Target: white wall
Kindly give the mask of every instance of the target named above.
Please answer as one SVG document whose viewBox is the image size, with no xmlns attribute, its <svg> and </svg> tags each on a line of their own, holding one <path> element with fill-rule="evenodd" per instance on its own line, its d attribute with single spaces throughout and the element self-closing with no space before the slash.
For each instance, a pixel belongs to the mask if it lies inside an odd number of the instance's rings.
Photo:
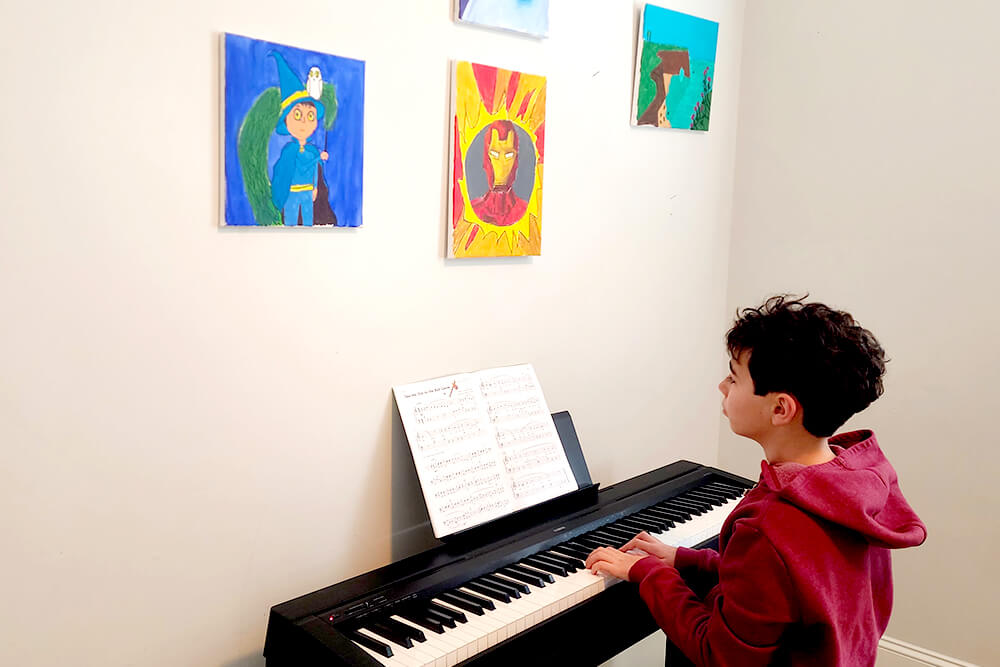
<svg viewBox="0 0 1000 667">
<path fill-rule="evenodd" d="M 258 665 L 269 606 L 383 564 L 391 558 L 391 385 L 454 372 L 521 362 L 534 362 L 552 409 L 572 411 L 595 479 L 608 484 L 680 458 L 714 463 L 719 425 L 714 375 L 720 370 L 744 0 L 686 1 L 672 5 L 721 22 L 712 131 L 706 134 L 631 129 L 629 122 L 637 4 L 628 0 L 553 1 L 551 38 L 544 42 L 451 24 L 449 2 L 302 0 L 290 16 L 285 4 L 257 0 L 157 3 L 102 0 L 80 3 L 5 3 L 0 28 L 0 77 L 6 89 L 0 111 L 0 304 L 0 393 L 2 584 L 0 663 L 14 665 Z M 367 60 L 365 227 L 357 231 L 218 229 L 218 38 L 222 30 Z M 444 261 L 448 75 L 451 56 L 515 67 L 549 75 L 543 256 L 502 261 Z"/>
<path fill-rule="evenodd" d="M 902 489 L 930 529 L 927 544 L 895 555 L 896 603 L 887 635 L 954 657 L 982 664 L 1000 664 L 994 614 L 1000 593 L 993 562 L 999 547 L 995 480 L 1000 464 L 995 424 L 1000 327 L 995 286 L 1000 282 L 996 248 L 1000 245 L 998 173 L 1000 96 L 992 79 L 999 63 L 994 41 L 1000 10 L 990 2 L 868 1 L 819 2 L 757 0 L 747 3 L 728 312 L 777 292 L 810 292 L 814 297 L 850 311 L 879 337 L 891 358 L 884 396 L 847 427 L 872 426 L 900 475 Z M 758 473 L 759 448 L 725 431 L 721 442 L 720 463 L 749 475 Z"/>
</svg>

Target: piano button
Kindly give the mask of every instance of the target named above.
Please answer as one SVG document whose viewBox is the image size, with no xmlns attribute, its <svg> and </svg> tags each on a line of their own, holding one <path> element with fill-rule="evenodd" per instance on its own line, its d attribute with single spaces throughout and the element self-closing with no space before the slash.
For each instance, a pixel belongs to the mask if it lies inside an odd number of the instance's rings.
<svg viewBox="0 0 1000 667">
<path fill-rule="evenodd" d="M 497 573 L 491 575 L 487 575 L 483 578 L 489 578 L 503 584 L 514 588 L 519 591 L 522 595 L 527 595 L 532 593 L 532 588 L 522 581 L 518 581 L 498 571 Z"/>
<path fill-rule="evenodd" d="M 515 584 L 509 580 L 505 580 L 492 574 L 482 575 L 478 581 L 503 591 L 511 598 L 519 598 L 521 594 L 530 592 L 529 587 L 524 584 Z"/>
<path fill-rule="evenodd" d="M 393 656 L 392 648 L 387 644 L 368 635 L 357 631 L 345 630 L 344 634 L 354 642 L 371 650 L 382 656 L 389 658 Z"/>
<path fill-rule="evenodd" d="M 538 552 L 534 557 L 564 568 L 568 573 L 572 573 L 581 568 L 574 561 L 549 552 Z"/>
<path fill-rule="evenodd" d="M 465 599 L 471 603 L 476 604 L 485 609 L 491 610 L 496 608 L 493 601 L 487 598 L 485 598 L 461 587 L 460 587 L 452 591 L 453 594 Z"/>
<path fill-rule="evenodd" d="M 413 640 L 408 634 L 382 622 L 375 621 L 365 622 L 361 629 L 367 630 L 372 633 L 385 638 L 404 648 L 412 648 L 413 644 Z"/>
<path fill-rule="evenodd" d="M 537 569 L 559 576 L 566 576 L 567 572 L 566 568 L 537 557 L 532 556 L 524 559 L 523 563 Z"/>
<path fill-rule="evenodd" d="M 545 583 L 553 584 L 555 580 L 552 574 L 521 564 L 516 564 L 509 566 L 510 569 L 536 577 Z"/>
<path fill-rule="evenodd" d="M 540 588 L 545 586 L 545 582 L 542 578 L 531 573 L 516 569 L 512 566 L 502 568 L 497 572 L 509 577 Z"/>
<path fill-rule="evenodd" d="M 427 604 L 427 610 L 431 613 L 448 618 L 452 621 L 452 625 L 448 627 L 453 627 L 455 622 L 462 623 L 467 623 L 467 616 L 463 613 L 441 605 L 433 601 L 429 601 Z"/>
<path fill-rule="evenodd" d="M 484 613 L 484 609 L 481 605 L 472 603 L 467 600 L 455 595 L 454 592 L 444 592 L 439 595 L 439 599 L 453 606 L 481 617 Z"/>
<path fill-rule="evenodd" d="M 585 563 L 583 559 L 567 556 L 560 553 L 553 549 L 544 553 L 545 556 L 554 559 L 571 567 L 571 572 L 574 572 L 585 567 Z"/>
<path fill-rule="evenodd" d="M 507 592 L 494 586 L 476 581 L 465 583 L 464 588 L 474 592 L 504 603 L 509 603 L 511 599 L 511 595 Z"/>
</svg>

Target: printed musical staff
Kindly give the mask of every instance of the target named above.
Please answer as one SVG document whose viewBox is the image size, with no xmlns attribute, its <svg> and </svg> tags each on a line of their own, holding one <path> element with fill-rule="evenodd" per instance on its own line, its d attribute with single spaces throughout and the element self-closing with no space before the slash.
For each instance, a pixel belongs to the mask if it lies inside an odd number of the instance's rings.
<svg viewBox="0 0 1000 667">
<path fill-rule="evenodd" d="M 574 479 L 533 368 L 529 364 L 440 378 L 393 388 L 435 535 L 439 537 L 472 527 L 575 489 Z"/>
</svg>

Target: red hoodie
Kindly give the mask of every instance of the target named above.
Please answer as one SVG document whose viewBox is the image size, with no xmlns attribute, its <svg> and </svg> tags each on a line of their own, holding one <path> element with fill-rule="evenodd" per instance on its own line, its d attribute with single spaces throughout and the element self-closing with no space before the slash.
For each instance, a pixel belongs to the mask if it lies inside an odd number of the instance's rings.
<svg viewBox="0 0 1000 667">
<path fill-rule="evenodd" d="M 890 549 L 919 545 L 926 539 L 926 529 L 901 494 L 894 469 L 882 453 L 872 431 L 858 431 L 829 438 L 837 457 L 827 463 L 810 466 L 774 466 L 762 461 L 761 478 L 726 520 L 720 534 L 720 552 L 679 548 L 673 568 L 651 555 L 634 564 L 629 573 L 657 622 L 674 644 L 697 665 L 843 665 L 853 667 L 875 664 L 878 641 L 888 624 L 892 603 Z M 695 595 L 679 574 L 709 574 L 719 581 L 702 599 Z"/>
</svg>

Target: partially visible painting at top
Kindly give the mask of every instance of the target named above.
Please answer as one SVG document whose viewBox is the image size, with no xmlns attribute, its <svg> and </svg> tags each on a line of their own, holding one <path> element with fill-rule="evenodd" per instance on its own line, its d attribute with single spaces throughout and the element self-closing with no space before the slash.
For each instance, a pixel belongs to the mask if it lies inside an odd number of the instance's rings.
<svg viewBox="0 0 1000 667">
<path fill-rule="evenodd" d="M 633 98 L 632 125 L 645 125 L 657 127 L 707 131 L 709 127 L 718 31 L 718 23 L 648 4 L 642 14 Z"/>
<path fill-rule="evenodd" d="M 365 62 L 228 34 L 223 39 L 224 54 L 223 145 L 224 158 L 222 226 L 312 227 L 317 226 L 359 227 L 362 223 L 362 194 Z"/>
<path fill-rule="evenodd" d="M 456 12 L 458 21 L 526 33 L 538 37 L 545 37 L 548 33 L 548 22 L 549 0 L 456 0 Z"/>
</svg>

